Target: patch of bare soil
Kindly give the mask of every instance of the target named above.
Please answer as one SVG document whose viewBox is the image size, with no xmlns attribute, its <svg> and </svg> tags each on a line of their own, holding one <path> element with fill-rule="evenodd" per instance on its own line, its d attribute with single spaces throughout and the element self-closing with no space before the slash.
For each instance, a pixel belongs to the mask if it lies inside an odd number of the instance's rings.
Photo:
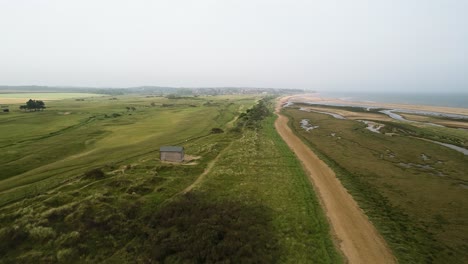
<svg viewBox="0 0 468 264">
<path fill-rule="evenodd" d="M 201 158 L 201 156 L 195 156 L 185 155 L 183 165 L 189 166 L 193 166 L 198 164 L 197 160 Z"/>
<path fill-rule="evenodd" d="M 288 118 L 279 114 L 281 105 L 290 98 L 286 97 L 279 101 L 276 110 L 278 117 L 275 123 L 275 127 L 280 135 L 301 161 L 311 180 L 319 196 L 340 248 L 349 263 L 396 263 L 396 260 L 385 241 L 377 231 L 362 210 L 336 177 L 335 173 L 308 148 L 292 131 L 288 125 Z"/>
<path fill-rule="evenodd" d="M 184 157 L 184 162 L 192 162 L 197 160 L 201 158 L 201 156 L 197 156 L 189 155 L 185 154 Z"/>
</svg>

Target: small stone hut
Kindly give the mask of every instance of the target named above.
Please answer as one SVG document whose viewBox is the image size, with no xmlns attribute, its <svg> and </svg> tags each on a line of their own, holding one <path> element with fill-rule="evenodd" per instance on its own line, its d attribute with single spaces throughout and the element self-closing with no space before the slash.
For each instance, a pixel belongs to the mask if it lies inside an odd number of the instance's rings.
<svg viewBox="0 0 468 264">
<path fill-rule="evenodd" d="M 184 148 L 180 146 L 161 146 L 160 149 L 160 160 L 163 161 L 178 162 L 182 162 L 184 159 Z"/>
</svg>

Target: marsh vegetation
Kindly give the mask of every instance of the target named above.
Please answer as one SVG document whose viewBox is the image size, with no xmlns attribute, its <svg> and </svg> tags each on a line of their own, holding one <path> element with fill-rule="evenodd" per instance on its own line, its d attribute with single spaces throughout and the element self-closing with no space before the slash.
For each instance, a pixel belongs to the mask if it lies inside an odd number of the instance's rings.
<svg viewBox="0 0 468 264">
<path fill-rule="evenodd" d="M 290 118 L 290 125 L 294 130 L 334 171 L 387 241 L 401 263 L 465 263 L 468 259 L 466 243 L 468 231 L 468 204 L 466 188 L 462 187 L 467 184 L 468 157 L 464 154 L 428 141 L 428 139 L 464 147 L 468 144 L 468 134 L 462 130 L 443 127 L 425 126 L 381 119 L 370 111 L 366 120 L 381 124 L 378 133 L 368 130 L 367 124 L 354 120 L 340 120 L 323 113 L 300 111 L 298 105 L 296 109 L 290 107 L 283 110 Z M 300 127 L 303 119 L 313 120 L 318 127 L 309 133 Z M 359 111 L 355 114 L 360 120 L 365 118 L 366 112 Z M 325 111 L 343 111 L 343 109 L 326 106 Z M 348 116 L 353 116 L 351 108 L 346 108 Z"/>
</svg>

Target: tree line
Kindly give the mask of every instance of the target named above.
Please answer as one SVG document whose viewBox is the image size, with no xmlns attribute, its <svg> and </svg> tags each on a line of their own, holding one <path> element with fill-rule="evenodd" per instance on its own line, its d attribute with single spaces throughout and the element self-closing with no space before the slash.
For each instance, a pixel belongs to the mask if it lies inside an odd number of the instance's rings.
<svg viewBox="0 0 468 264">
<path fill-rule="evenodd" d="M 246 112 L 240 114 L 238 119 L 236 128 L 234 130 L 240 131 L 243 128 L 255 129 L 261 127 L 261 121 L 272 114 L 271 109 L 270 111 L 271 106 L 269 106 L 270 102 L 273 98 L 267 97 L 258 101 L 258 103 L 251 108 L 246 110 Z"/>
</svg>

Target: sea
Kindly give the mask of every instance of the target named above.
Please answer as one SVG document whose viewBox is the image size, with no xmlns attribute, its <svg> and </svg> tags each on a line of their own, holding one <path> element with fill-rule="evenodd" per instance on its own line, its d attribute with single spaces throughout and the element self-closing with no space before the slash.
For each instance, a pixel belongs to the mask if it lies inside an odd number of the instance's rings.
<svg viewBox="0 0 468 264">
<path fill-rule="evenodd" d="M 413 104 L 418 105 L 440 106 L 462 108 L 468 108 L 468 93 L 389 93 L 383 92 L 379 93 L 375 92 L 318 92 L 321 97 L 330 98 L 335 98 L 347 101 L 372 102 L 381 103 Z"/>
</svg>

